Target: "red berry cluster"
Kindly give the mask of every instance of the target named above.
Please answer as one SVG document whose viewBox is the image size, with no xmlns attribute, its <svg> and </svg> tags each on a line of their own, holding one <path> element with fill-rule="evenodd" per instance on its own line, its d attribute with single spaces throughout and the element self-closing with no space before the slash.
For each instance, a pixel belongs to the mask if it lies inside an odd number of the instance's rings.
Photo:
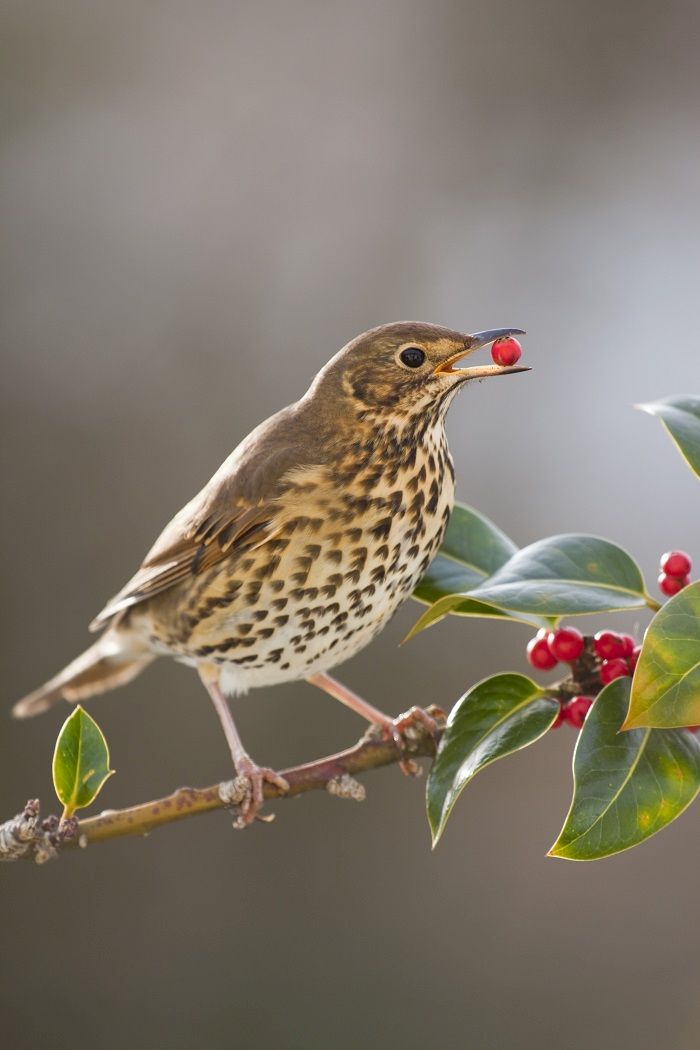
<svg viewBox="0 0 700 1050">
<path fill-rule="evenodd" d="M 595 653 L 601 660 L 599 674 L 602 685 L 606 685 L 617 678 L 631 675 L 634 671 L 642 648 L 637 644 L 632 636 L 604 630 L 597 633 L 593 639 L 593 649 Z"/>
<path fill-rule="evenodd" d="M 662 557 L 660 563 L 660 574 L 658 578 L 658 584 L 662 593 L 670 598 L 690 583 L 689 574 L 692 567 L 690 558 L 684 551 L 667 551 Z"/>
<path fill-rule="evenodd" d="M 541 670 L 547 670 L 551 669 L 561 662 L 574 663 L 582 654 L 584 647 L 584 639 L 579 631 L 571 627 L 565 627 L 554 630 L 540 629 L 534 638 L 527 645 L 527 659 L 532 666 Z"/>
<path fill-rule="evenodd" d="M 607 630 L 598 632 L 589 642 L 589 659 L 581 663 L 577 669 L 572 668 L 577 679 L 587 662 L 588 673 L 586 677 L 591 689 L 595 689 L 595 682 L 604 687 L 617 678 L 631 675 L 634 671 L 641 649 L 632 636 Z M 561 627 L 553 630 L 541 629 L 527 645 L 527 659 L 532 666 L 539 670 L 549 670 L 561 663 L 576 664 L 586 651 L 586 640 L 578 630 L 572 627 Z M 577 728 L 581 727 L 594 698 L 582 694 L 562 703 L 560 712 L 552 727 L 556 728 L 565 722 Z M 595 677 L 591 682 L 591 670 Z M 594 659 L 591 667 L 590 654 Z"/>
</svg>

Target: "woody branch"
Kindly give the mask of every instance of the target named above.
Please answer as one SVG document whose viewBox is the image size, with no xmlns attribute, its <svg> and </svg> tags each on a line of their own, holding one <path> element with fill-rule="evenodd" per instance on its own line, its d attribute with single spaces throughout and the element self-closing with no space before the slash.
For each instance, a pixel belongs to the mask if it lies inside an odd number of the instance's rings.
<svg viewBox="0 0 700 1050">
<path fill-rule="evenodd" d="M 30 800 L 20 814 L 0 825 L 0 861 L 29 860 L 42 864 L 65 850 L 122 837 L 143 835 L 168 824 L 217 809 L 235 809 L 244 797 L 245 785 L 237 780 L 225 781 L 203 788 L 181 787 L 166 797 L 118 810 L 110 810 L 78 821 L 75 817 L 61 823 L 56 816 L 41 818 L 38 800 Z M 438 733 L 434 738 L 422 724 L 416 723 L 406 733 L 404 750 L 400 751 L 394 741 L 384 739 L 373 726 L 353 748 L 280 772 L 290 785 L 286 793 L 267 782 L 264 786 L 265 799 L 278 800 L 325 788 L 330 794 L 359 801 L 364 799 L 364 789 L 354 778 L 356 774 L 396 763 L 406 758 L 433 757 L 445 722 L 444 712 L 432 705 L 427 710 L 439 724 Z"/>
</svg>

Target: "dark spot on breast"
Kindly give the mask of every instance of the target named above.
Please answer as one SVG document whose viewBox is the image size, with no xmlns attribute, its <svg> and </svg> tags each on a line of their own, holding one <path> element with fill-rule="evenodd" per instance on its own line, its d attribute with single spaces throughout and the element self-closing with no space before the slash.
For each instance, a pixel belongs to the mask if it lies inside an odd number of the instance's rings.
<svg viewBox="0 0 700 1050">
<path fill-rule="evenodd" d="M 389 535 L 392 523 L 392 517 L 387 516 L 376 523 L 370 530 L 371 534 L 377 539 L 386 539 Z"/>
<path fill-rule="evenodd" d="M 266 563 L 264 563 L 255 570 L 255 576 L 261 580 L 271 577 L 280 564 L 281 558 L 279 555 L 272 555 Z"/>
<path fill-rule="evenodd" d="M 396 490 L 387 497 L 387 505 L 394 516 L 400 509 L 403 499 L 403 494 L 400 490 Z"/>
<path fill-rule="evenodd" d="M 262 587 L 262 583 L 258 581 L 251 581 L 248 585 L 247 596 L 249 600 L 256 600 L 260 593 Z"/>
</svg>

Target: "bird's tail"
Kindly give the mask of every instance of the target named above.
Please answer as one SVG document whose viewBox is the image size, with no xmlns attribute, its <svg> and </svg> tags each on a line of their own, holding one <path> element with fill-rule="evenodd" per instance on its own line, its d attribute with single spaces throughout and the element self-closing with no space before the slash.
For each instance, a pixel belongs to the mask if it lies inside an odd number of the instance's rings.
<svg viewBox="0 0 700 1050">
<path fill-rule="evenodd" d="M 155 658 L 153 654 L 137 643 L 131 635 L 115 627 L 109 630 L 94 644 L 44 685 L 17 702 L 11 712 L 17 718 L 31 717 L 47 710 L 62 700 L 76 703 L 129 682 L 134 678 Z"/>
</svg>

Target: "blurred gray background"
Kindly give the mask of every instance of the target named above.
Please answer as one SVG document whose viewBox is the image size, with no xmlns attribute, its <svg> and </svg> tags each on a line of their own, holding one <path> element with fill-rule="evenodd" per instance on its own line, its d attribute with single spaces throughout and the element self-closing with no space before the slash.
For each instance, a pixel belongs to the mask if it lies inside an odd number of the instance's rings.
<svg viewBox="0 0 700 1050">
<path fill-rule="evenodd" d="M 64 710 L 24 725 L 9 720 L 11 702 L 52 674 L 87 643 L 86 623 L 133 570 L 161 527 L 257 421 L 300 395 L 327 356 L 358 332 L 383 321 L 417 318 L 468 330 L 511 325 L 526 328 L 527 376 L 470 389 L 453 407 L 449 426 L 461 497 L 491 516 L 521 544 L 561 530 L 608 535 L 634 552 L 652 582 L 660 552 L 676 545 L 699 554 L 697 486 L 656 421 L 632 409 L 633 402 L 697 389 L 699 8 L 691 2 L 424 0 L 370 2 L 5 2 L 1 5 L 2 201 L 3 638 L 0 797 L 5 818 L 36 793 L 51 807 L 50 756 Z M 166 829 L 147 839 L 109 843 L 42 869 L 19 865 L 0 870 L 0 1014 L 8 1047 L 94 1047 L 421 1047 L 696 1048 L 698 1037 L 698 806 L 647 845 L 608 861 L 579 865 L 544 858 L 569 805 L 572 732 L 565 729 L 483 774 L 465 793 L 438 852 L 430 854 L 422 787 L 391 769 L 367 776 L 368 800 L 362 807 L 319 795 L 279 805 L 277 824 L 236 834 L 222 813 Z M 162 661 L 135 683 L 90 706 L 109 737 L 116 771 L 100 801 L 114 807 L 229 775 L 226 747 L 211 706 L 192 672 Z M 503 669 L 525 670 L 526 628 L 452 620 L 397 649 L 420 607 L 410 604 L 341 677 L 392 712 L 432 700 L 449 707 L 477 678 Z M 257 759 L 282 767 L 351 744 L 364 728 L 353 714 L 303 684 L 260 691 L 235 705 L 244 736 Z"/>
</svg>

